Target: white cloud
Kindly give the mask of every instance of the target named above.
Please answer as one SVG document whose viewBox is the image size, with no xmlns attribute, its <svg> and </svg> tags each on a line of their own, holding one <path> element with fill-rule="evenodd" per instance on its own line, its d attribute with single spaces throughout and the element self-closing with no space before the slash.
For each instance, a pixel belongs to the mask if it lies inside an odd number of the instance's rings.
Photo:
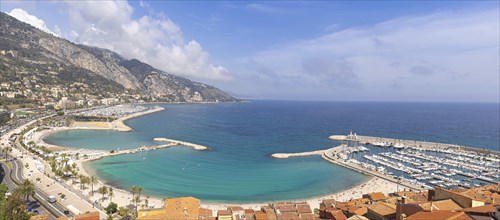
<svg viewBox="0 0 500 220">
<path fill-rule="evenodd" d="M 9 11 L 7 14 L 21 21 L 31 25 L 43 31 L 51 34 L 57 36 L 56 34 L 49 30 L 44 21 L 40 19 L 35 16 L 30 14 L 22 9 L 18 8 L 13 8 L 10 13 Z"/>
<path fill-rule="evenodd" d="M 71 34 L 76 42 L 109 49 L 115 51 L 128 58 L 136 58 L 164 71 L 178 75 L 193 78 L 197 80 L 207 80 L 224 81 L 233 79 L 230 73 L 223 67 L 210 63 L 209 55 L 196 40 L 185 41 L 180 27 L 175 23 L 161 14 L 155 17 L 146 15 L 135 19 L 132 15 L 134 9 L 125 1 L 67 1 L 68 13 L 73 29 Z"/>
<path fill-rule="evenodd" d="M 281 86 L 293 93 L 314 93 L 322 99 L 338 99 L 371 100 L 445 100 L 458 101 L 462 100 L 489 101 L 499 101 L 499 86 L 500 54 L 498 9 L 477 11 L 445 12 L 423 16 L 405 17 L 391 20 L 368 27 L 343 29 L 314 39 L 291 42 L 263 51 L 242 60 L 251 60 L 258 68 L 239 77 L 245 77 L 250 74 L 266 75 L 270 73 L 281 82 Z M 261 91 L 271 91 L 275 83 L 263 80 L 253 83 L 257 87 L 262 87 Z M 261 69 L 267 69 L 264 73 Z"/>
</svg>

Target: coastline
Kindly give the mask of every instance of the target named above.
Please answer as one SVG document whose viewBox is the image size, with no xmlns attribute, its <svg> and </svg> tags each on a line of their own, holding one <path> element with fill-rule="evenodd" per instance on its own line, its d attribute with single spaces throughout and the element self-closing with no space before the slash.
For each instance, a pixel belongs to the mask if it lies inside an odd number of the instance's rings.
<svg viewBox="0 0 500 220">
<path fill-rule="evenodd" d="M 291 200 L 285 200 L 269 201 L 273 203 L 286 201 L 307 202 L 313 209 L 319 207 L 319 204 L 322 199 L 335 199 L 339 201 L 347 201 L 352 198 L 360 197 L 364 194 L 371 192 L 380 191 L 386 194 L 394 192 L 398 189 L 402 190 L 410 188 L 399 185 L 395 182 L 382 178 L 373 176 L 348 167 L 350 169 L 368 176 L 367 179 L 356 186 L 336 192 L 310 198 Z M 120 206 L 125 206 L 131 203 L 132 193 L 126 189 L 122 189 L 118 187 L 100 180 L 98 184 L 94 186 L 94 190 L 102 186 L 112 187 L 114 192 L 113 202 L 117 203 Z M 269 204 L 266 202 L 231 203 L 217 202 L 202 202 L 201 206 L 213 210 L 225 210 L 229 206 L 240 206 L 244 208 L 255 208 Z M 103 155 L 96 157 L 78 161 L 78 168 L 81 173 L 88 176 L 99 173 L 96 170 L 92 169 L 88 162 L 102 158 L 104 156 L 114 156 L 112 155 L 104 155 L 109 152 L 102 151 Z M 297 153 L 284 153 L 279 157 L 274 158 L 286 158 L 292 156 L 324 155 L 329 149 L 316 151 Z M 158 196 L 153 196 L 148 199 L 153 208 L 161 207 L 163 203 L 163 199 Z M 123 117 L 114 121 L 116 121 L 123 124 L 125 127 L 124 121 L 150 113 L 142 112 L 142 114 L 132 114 L 127 117 Z M 170 141 L 181 143 L 181 141 L 163 138 L 155 138 L 155 141 Z M 100 200 L 100 195 L 97 195 L 89 196 L 90 199 L 96 201 Z M 106 206 L 110 200 L 109 199 L 102 201 L 102 205 Z M 92 128 L 76 128 L 67 128 L 67 130 L 76 129 L 94 129 Z M 107 128 L 107 130 L 114 130 L 119 128 L 115 127 Z M 83 191 L 88 194 L 89 193 L 89 189 Z M 74 188 L 78 189 L 78 185 L 73 185 Z M 128 130 L 121 129 L 120 131 L 129 131 L 132 129 Z M 61 128 L 63 131 L 65 128 Z M 59 131 L 51 131 L 55 132 Z M 197 149 L 201 150 L 205 149 Z"/>
<path fill-rule="evenodd" d="M 84 126 L 90 124 L 85 122 L 79 123 L 77 124 L 73 123 L 69 126 L 63 127 L 53 127 L 42 130 L 37 132 L 33 135 L 32 139 L 37 145 L 41 145 L 45 146 L 50 150 L 56 151 L 69 150 L 74 148 L 70 148 L 56 145 L 47 143 L 43 140 L 46 137 L 58 132 L 72 130 L 111 130 L 123 132 L 129 132 L 134 130 L 125 124 L 126 121 L 135 118 L 141 117 L 146 115 L 151 114 L 165 110 L 165 108 L 159 107 L 155 107 L 157 108 L 150 109 L 146 111 L 138 112 L 128 115 L 119 118 L 111 122 L 102 122 L 107 124 L 101 124 L 101 126 Z M 95 123 L 91 124 L 95 125 Z"/>
</svg>

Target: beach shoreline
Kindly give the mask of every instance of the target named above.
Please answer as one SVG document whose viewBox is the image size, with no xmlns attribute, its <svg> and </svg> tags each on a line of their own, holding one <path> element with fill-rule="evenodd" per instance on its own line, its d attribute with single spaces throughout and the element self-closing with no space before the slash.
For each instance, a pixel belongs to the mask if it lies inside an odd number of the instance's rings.
<svg viewBox="0 0 500 220">
<path fill-rule="evenodd" d="M 135 118 L 137 118 L 165 110 L 165 108 L 160 107 L 156 107 L 145 111 L 138 112 L 128 115 L 119 118 L 111 122 L 103 122 L 105 126 L 83 126 L 85 122 L 78 123 L 76 126 L 74 122 L 70 126 L 62 127 L 52 127 L 48 128 L 38 131 L 33 135 L 32 140 L 38 145 L 46 146 L 49 150 L 58 151 L 74 149 L 68 147 L 60 146 L 48 143 L 43 140 L 49 136 L 58 132 L 73 130 L 108 130 L 124 132 L 129 132 L 134 130 L 125 124 L 126 121 Z"/>
<path fill-rule="evenodd" d="M 375 191 L 381 191 L 386 194 L 394 192 L 398 187 L 396 183 L 366 174 L 362 174 L 368 178 L 357 185 L 350 188 L 317 196 L 300 199 L 268 201 L 264 202 L 206 202 L 202 202 L 201 207 L 207 208 L 214 211 L 227 209 L 228 206 L 240 206 L 244 208 L 257 208 L 271 203 L 284 202 L 307 202 L 313 209 L 318 208 L 322 199 L 335 199 L 339 201 L 347 201 L 350 199 L 360 197 L 364 194 Z M 37 141 L 53 148 L 58 148 L 74 152 L 78 151 L 85 152 L 93 152 L 94 156 L 84 159 L 80 159 L 76 161 L 78 173 L 87 176 L 97 175 L 98 171 L 93 168 L 90 164 L 91 161 L 98 160 L 108 156 L 113 156 L 123 154 L 121 153 L 117 154 L 102 150 L 96 150 L 69 148 L 49 144 L 44 142 L 43 138 L 48 136 L 54 133 L 66 130 L 112 130 L 128 132 L 133 130 L 125 124 L 125 121 L 134 118 L 164 110 L 163 108 L 155 108 L 147 111 L 139 112 L 128 115 L 115 120 L 113 126 L 103 127 L 100 128 L 76 126 L 53 128 L 40 131 Z M 132 193 L 116 184 L 111 184 L 100 178 L 97 184 L 93 187 L 95 192 L 100 187 L 105 186 L 109 188 L 113 188 L 114 195 L 112 201 L 116 203 L 120 206 L 126 206 L 132 203 Z M 111 200 L 109 198 L 100 202 L 101 197 L 95 193 L 91 196 L 89 187 L 82 190 L 76 185 L 68 184 L 77 190 L 81 190 L 92 201 L 99 201 L 105 208 Z M 160 208 L 163 204 L 164 199 L 159 196 L 150 196 L 149 199 L 150 208 Z M 168 141 L 173 141 L 178 144 L 189 143 L 165 138 L 155 138 L 154 141 L 161 142 Z M 195 144 L 191 144 L 193 149 L 198 150 L 206 150 L 209 148 L 204 146 Z M 292 153 L 284 158 L 291 156 L 309 156 L 309 154 Z M 312 155 L 318 155 L 324 153 L 324 149 L 309 153 Z"/>
</svg>

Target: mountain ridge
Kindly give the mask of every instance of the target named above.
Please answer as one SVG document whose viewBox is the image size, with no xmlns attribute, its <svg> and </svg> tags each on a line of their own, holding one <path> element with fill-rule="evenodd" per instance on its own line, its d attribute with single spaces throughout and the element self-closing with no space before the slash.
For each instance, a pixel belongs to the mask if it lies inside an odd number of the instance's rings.
<svg viewBox="0 0 500 220">
<path fill-rule="evenodd" d="M 32 93 L 40 92 L 45 93 L 49 101 L 56 101 L 61 96 L 53 94 L 53 88 L 59 88 L 64 91 L 68 91 L 66 95 L 73 99 L 104 97 L 124 97 L 138 99 L 145 101 L 178 102 L 234 102 L 240 100 L 217 88 L 168 73 L 136 59 L 127 59 L 115 52 L 107 49 L 78 44 L 42 31 L 30 25 L 16 19 L 3 12 L 0 15 L 0 82 L 7 82 L 0 90 L 4 92 L 13 92 L 19 97 L 33 98 Z"/>
</svg>

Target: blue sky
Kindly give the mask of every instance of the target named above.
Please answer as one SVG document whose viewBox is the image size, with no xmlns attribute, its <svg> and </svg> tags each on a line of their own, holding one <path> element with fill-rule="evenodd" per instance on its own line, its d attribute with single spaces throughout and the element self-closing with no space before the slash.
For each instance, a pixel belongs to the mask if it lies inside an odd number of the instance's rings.
<svg viewBox="0 0 500 220">
<path fill-rule="evenodd" d="M 255 2 L 251 1 L 128 1 L 1 1 L 1 10 L 37 25 L 45 25 L 47 30 L 75 42 L 112 49 L 129 58 L 137 58 L 167 72 L 215 85 L 238 96 L 254 98 L 278 99 L 365 101 L 462 101 L 499 102 L 500 48 L 499 1 L 493 1 L 334 1 L 330 2 L 274 1 Z"/>
</svg>

